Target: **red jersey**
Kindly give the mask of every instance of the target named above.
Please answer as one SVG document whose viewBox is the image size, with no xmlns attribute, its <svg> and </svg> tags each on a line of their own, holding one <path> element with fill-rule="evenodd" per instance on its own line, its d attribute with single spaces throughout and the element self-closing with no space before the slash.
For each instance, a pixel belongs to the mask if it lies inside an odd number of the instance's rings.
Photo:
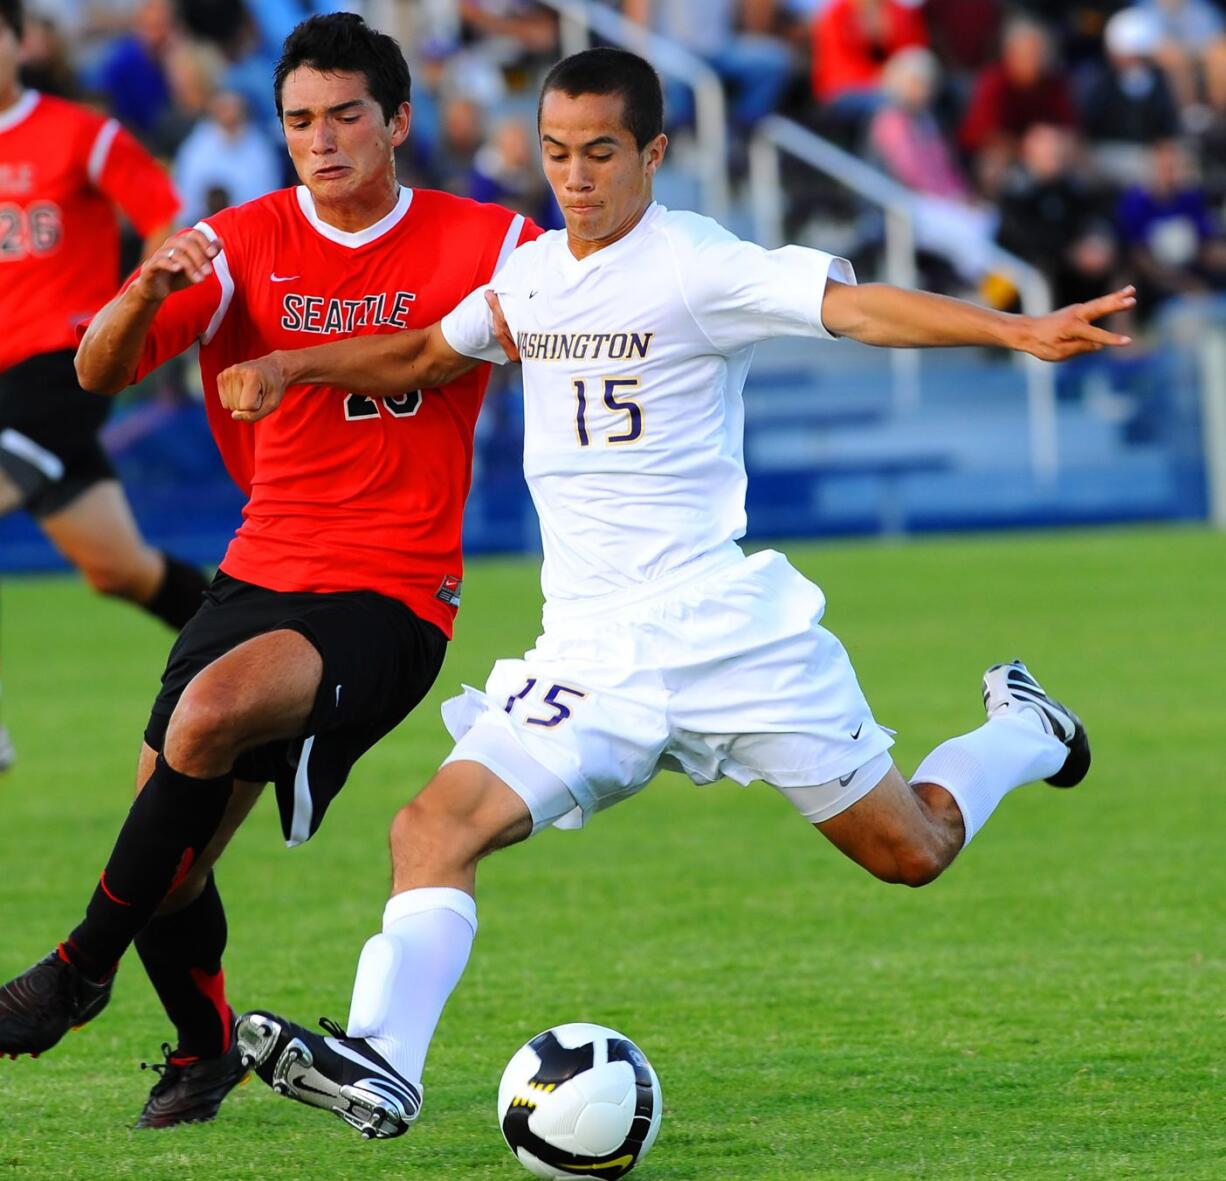
<svg viewBox="0 0 1226 1181">
<path fill-rule="evenodd" d="M 26 91 L 14 106 L 0 113 L 0 318 L 7 327 L 0 335 L 0 372 L 36 354 L 75 347 L 77 323 L 96 312 L 113 295 L 118 284 L 119 242 L 118 205 L 143 236 L 174 219 L 180 203 L 163 168 L 114 120 L 61 99 Z"/>
<path fill-rule="evenodd" d="M 208 218 L 196 227 L 223 245 L 210 278 L 165 300 L 146 340 L 139 377 L 198 340 L 209 421 L 229 472 L 249 496 L 240 526 L 220 566 L 233 577 L 273 590 L 329 592 L 366 588 L 399 600 L 451 636 L 462 574 L 461 518 L 470 484 L 474 429 L 490 371 L 485 364 L 439 390 L 407 390 L 398 399 L 372 399 L 325 386 L 292 387 L 275 413 L 254 424 L 234 422 L 216 395 L 216 375 L 230 365 L 281 349 L 295 349 L 353 336 L 430 326 L 489 278 L 517 245 L 542 231 L 509 210 L 433 191 L 402 189 L 396 207 L 378 223 L 360 232 L 343 232 L 319 220 L 306 187 L 282 190 Z"/>
</svg>

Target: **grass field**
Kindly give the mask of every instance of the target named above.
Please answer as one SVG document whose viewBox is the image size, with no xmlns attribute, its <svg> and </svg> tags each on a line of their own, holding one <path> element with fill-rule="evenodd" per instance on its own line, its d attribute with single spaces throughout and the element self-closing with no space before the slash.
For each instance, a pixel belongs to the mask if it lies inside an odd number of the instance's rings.
<svg viewBox="0 0 1226 1181">
<path fill-rule="evenodd" d="M 623 1029 L 646 1050 L 661 1077 L 667 1110 L 658 1144 L 635 1178 L 664 1179 L 1123 1179 L 1219 1181 L 1226 1176 L 1223 777 L 1226 724 L 1226 539 L 1199 531 L 1150 530 L 871 545 L 787 546 L 795 564 L 825 587 L 828 625 L 846 642 L 879 720 L 899 729 L 898 762 L 907 771 L 939 739 L 979 724 L 979 677 L 987 663 L 1020 655 L 1086 718 L 1096 749 L 1091 779 L 1071 794 L 1035 787 L 1013 794 L 947 877 L 920 891 L 884 886 L 843 860 L 764 786 L 696 789 L 672 775 L 579 834 L 548 833 L 487 863 L 481 880 L 481 928 L 468 973 L 444 1017 L 431 1055 L 423 1120 L 407 1139 L 366 1145 L 335 1119 L 276 1098 L 257 1081 L 234 1093 L 215 1124 L 166 1132 L 129 1131 L 153 1077 L 136 1069 L 170 1033 L 134 957 L 123 967 L 110 1011 L 42 1060 L 0 1061 L 0 1179 L 273 1178 L 289 1181 L 526 1177 L 503 1146 L 492 1107 L 501 1067 L 523 1040 L 555 1022 L 590 1019 Z M 3 586 L 5 711 L 21 760 L 1 781 L 0 979 L 37 959 L 76 922 L 124 810 L 139 739 L 169 638 L 133 610 L 93 600 L 76 580 L 13 580 Z M 292 853 L 281 847 L 271 800 L 265 799 L 218 872 L 232 923 L 227 970 L 233 1003 L 345 1020 L 356 953 L 378 922 L 386 888 L 385 823 L 447 750 L 436 702 L 462 680 L 480 685 L 494 656 L 518 654 L 534 636 L 539 607 L 534 563 L 472 563 L 458 637 L 433 698 L 363 762 L 316 840 Z"/>
</svg>

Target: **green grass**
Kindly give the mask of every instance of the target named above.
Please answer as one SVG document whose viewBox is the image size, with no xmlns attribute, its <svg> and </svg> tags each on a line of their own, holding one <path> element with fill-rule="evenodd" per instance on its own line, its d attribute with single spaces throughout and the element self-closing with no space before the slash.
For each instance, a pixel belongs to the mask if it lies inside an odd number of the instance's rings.
<svg viewBox="0 0 1226 1181">
<path fill-rule="evenodd" d="M 135 959 L 124 966 L 110 1011 L 44 1059 L 0 1063 L 0 1178 L 282 1178 L 294 1181 L 526 1177 L 503 1147 L 492 1107 L 502 1065 L 522 1041 L 554 1022 L 589 1019 L 622 1028 L 648 1052 L 662 1079 L 667 1111 L 657 1148 L 635 1177 L 669 1179 L 1214 1179 L 1224 1173 L 1223 773 L 1226 539 L 1199 531 L 1150 530 L 789 548 L 794 563 L 827 590 L 827 624 L 846 642 L 879 720 L 900 729 L 897 758 L 906 771 L 939 739 L 979 724 L 978 677 L 988 663 L 1020 654 L 1087 718 L 1095 745 L 1094 773 L 1078 792 L 1018 791 L 946 876 L 921 892 L 881 885 L 844 860 L 765 787 L 695 789 L 672 775 L 578 834 L 548 833 L 487 863 L 480 888 L 481 929 L 468 973 L 443 1018 L 428 1067 L 425 1118 L 408 1139 L 364 1145 L 336 1120 L 278 1099 L 257 1082 L 234 1094 L 216 1124 L 161 1133 L 128 1131 L 152 1077 L 135 1069 L 169 1033 Z M 5 711 L 21 762 L 1 780 L 0 979 L 40 957 L 77 919 L 119 822 L 168 637 L 134 611 L 93 600 L 75 580 L 9 580 L 3 589 Z M 459 635 L 433 698 L 363 762 L 315 841 L 291 853 L 281 847 L 271 800 L 264 800 L 218 872 L 232 922 L 227 972 L 234 1003 L 344 1019 L 357 950 L 377 926 L 386 888 L 385 826 L 396 806 L 423 783 L 448 747 L 435 706 L 461 680 L 481 685 L 493 657 L 518 654 L 533 637 L 540 610 L 533 563 L 472 563 Z"/>
</svg>

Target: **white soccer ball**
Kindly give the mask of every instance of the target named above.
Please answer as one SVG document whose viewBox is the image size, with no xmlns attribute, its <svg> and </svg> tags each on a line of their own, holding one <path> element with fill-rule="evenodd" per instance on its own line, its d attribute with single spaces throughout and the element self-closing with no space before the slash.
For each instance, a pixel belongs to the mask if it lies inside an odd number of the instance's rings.
<svg viewBox="0 0 1226 1181">
<path fill-rule="evenodd" d="M 647 1059 L 634 1043 L 613 1029 L 586 1023 L 571 1023 L 548 1029 L 523 1046 L 509 1061 L 499 1085 L 498 1110 L 501 1129 L 510 1149 L 529 1171 L 540 1178 L 557 1179 L 579 1176 L 615 1179 L 625 1176 L 648 1152 L 660 1129 L 662 1102 L 659 1080 Z"/>
</svg>

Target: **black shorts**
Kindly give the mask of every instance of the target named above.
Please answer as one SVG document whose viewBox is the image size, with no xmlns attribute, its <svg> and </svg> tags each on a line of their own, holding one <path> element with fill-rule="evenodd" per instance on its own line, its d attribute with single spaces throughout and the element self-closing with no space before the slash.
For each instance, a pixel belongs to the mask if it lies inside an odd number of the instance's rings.
<svg viewBox="0 0 1226 1181">
<path fill-rule="evenodd" d="M 184 689 L 198 672 L 243 641 L 270 631 L 288 629 L 303 635 L 320 653 L 324 669 L 312 713 L 303 734 L 244 752 L 234 765 L 236 779 L 275 785 L 283 833 L 288 845 L 300 844 L 315 833 L 331 800 L 339 793 L 358 758 L 407 716 L 431 688 L 442 665 L 447 642 L 443 632 L 394 599 L 369 591 L 326 593 L 272 591 L 218 572 L 197 611 L 173 645 L 145 734 L 146 744 L 161 751 L 169 720 Z"/>
<path fill-rule="evenodd" d="M 22 493 L 22 507 L 39 519 L 62 510 L 96 482 L 115 478 L 115 472 L 97 437 L 111 408 L 111 398 L 83 391 L 77 381 L 72 350 L 63 350 L 36 355 L 0 373 L 0 467 Z"/>
</svg>

